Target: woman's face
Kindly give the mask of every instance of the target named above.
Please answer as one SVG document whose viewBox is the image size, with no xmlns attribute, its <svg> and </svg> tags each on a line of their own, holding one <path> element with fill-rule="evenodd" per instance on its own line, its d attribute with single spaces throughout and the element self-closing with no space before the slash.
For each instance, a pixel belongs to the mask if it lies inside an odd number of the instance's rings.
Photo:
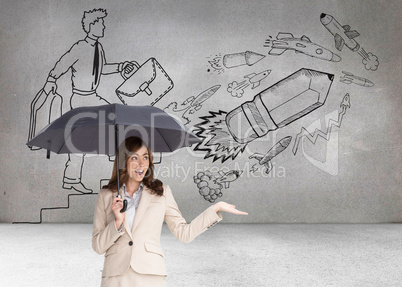
<svg viewBox="0 0 402 287">
<path fill-rule="evenodd" d="M 141 182 L 143 179 L 148 169 L 149 165 L 149 156 L 148 151 L 146 146 L 142 146 L 140 149 L 132 153 L 127 161 L 127 172 L 130 179 L 131 180 L 133 180 L 137 182 Z"/>
</svg>

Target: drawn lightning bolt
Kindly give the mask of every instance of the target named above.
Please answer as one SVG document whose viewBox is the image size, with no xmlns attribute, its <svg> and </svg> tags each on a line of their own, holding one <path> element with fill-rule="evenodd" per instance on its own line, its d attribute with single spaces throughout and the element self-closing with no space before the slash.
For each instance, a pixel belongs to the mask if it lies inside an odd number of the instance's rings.
<svg viewBox="0 0 402 287">
<path fill-rule="evenodd" d="M 294 154 L 295 155 L 296 155 L 300 141 L 304 136 L 314 144 L 316 143 L 318 137 L 320 137 L 326 140 L 327 141 L 329 141 L 331 135 L 332 129 L 332 127 L 336 127 L 340 128 L 342 123 L 343 116 L 345 115 L 347 108 L 350 108 L 350 97 L 348 93 L 344 96 L 344 97 L 340 105 L 340 107 L 343 109 L 339 112 L 338 116 L 338 120 L 336 121 L 332 119 L 329 120 L 328 125 L 327 131 L 325 132 L 321 130 L 316 129 L 313 134 L 311 134 L 303 127 L 302 126 L 301 132 L 296 135 L 296 137 L 294 145 L 292 150 Z"/>
</svg>

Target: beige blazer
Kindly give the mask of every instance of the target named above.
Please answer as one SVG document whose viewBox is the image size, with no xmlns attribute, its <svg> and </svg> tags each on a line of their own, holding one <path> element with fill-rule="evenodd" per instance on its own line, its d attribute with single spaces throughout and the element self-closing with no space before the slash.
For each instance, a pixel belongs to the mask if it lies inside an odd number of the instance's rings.
<svg viewBox="0 0 402 287">
<path fill-rule="evenodd" d="M 145 185 L 142 194 L 134 219 L 132 230 L 129 229 L 129 225 L 126 218 L 123 225 L 123 230 L 119 233 L 115 225 L 115 219 L 111 208 L 112 200 L 118 194 L 107 189 L 103 189 L 99 192 L 95 209 L 92 239 L 92 247 L 99 254 L 105 253 L 105 258 L 102 276 L 110 276 L 123 275 L 131 266 L 137 273 L 167 276 L 163 253 L 160 242 L 161 231 L 164 220 L 173 234 L 180 240 L 184 242 L 189 242 L 222 219 L 221 214 L 215 212 L 212 205 L 198 216 L 188 225 L 181 214 L 175 201 L 169 186 L 164 185 L 164 193 L 162 197 L 152 193 Z M 120 192 L 123 197 L 125 192 Z"/>
</svg>

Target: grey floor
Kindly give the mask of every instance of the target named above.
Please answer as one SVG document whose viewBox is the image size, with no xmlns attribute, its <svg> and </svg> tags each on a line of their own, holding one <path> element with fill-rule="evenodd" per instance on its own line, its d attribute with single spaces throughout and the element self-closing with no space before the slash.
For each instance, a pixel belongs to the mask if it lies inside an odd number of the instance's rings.
<svg viewBox="0 0 402 287">
<path fill-rule="evenodd" d="M 261 224 L 218 224 L 203 234 L 190 244 L 184 244 L 175 239 L 168 229 L 164 227 L 162 237 L 162 245 L 165 252 L 169 275 L 167 281 L 169 287 L 226 286 L 331 286 L 402 286 L 402 224 L 357 225 Z M 103 261 L 103 256 L 97 255 L 91 248 L 91 238 L 92 226 L 88 224 L 0 224 L 0 286 L 99 286 Z"/>
</svg>

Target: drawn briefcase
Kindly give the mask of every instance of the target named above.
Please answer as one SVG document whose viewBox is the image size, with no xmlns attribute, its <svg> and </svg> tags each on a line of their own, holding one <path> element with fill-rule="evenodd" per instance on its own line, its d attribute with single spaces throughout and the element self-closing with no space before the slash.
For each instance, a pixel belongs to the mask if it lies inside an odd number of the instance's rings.
<svg viewBox="0 0 402 287">
<path fill-rule="evenodd" d="M 137 62 L 132 62 L 137 68 L 126 75 L 123 70 L 122 75 L 125 80 L 116 90 L 117 95 L 124 105 L 154 105 L 166 94 L 174 87 L 174 83 L 162 67 L 156 60 L 155 58 L 150 58 L 145 63 L 140 66 Z"/>
</svg>

